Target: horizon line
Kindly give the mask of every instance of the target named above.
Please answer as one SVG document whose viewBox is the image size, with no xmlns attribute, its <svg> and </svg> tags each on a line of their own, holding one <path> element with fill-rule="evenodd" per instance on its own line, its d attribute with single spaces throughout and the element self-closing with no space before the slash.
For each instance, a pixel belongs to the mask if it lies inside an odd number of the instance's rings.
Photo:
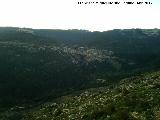
<svg viewBox="0 0 160 120">
<path fill-rule="evenodd" d="M 132 28 L 117 28 L 102 30 L 104 31 L 96 30 L 83 29 L 81 28 L 82 29 L 76 28 L 70 28 L 66 29 L 62 28 L 41 28 L 27 27 L 13 26 L 0 26 L 0 28 L 16 28 L 27 29 L 31 29 L 35 30 L 33 29 L 38 30 L 67 30 L 65 31 L 70 30 L 77 30 L 82 31 L 97 32 L 103 32 L 115 30 L 127 30 L 136 29 L 149 30 L 156 29 L 160 29 L 160 28 L 155 28 L 157 27 L 151 28 L 140 28 L 136 27 Z"/>
</svg>

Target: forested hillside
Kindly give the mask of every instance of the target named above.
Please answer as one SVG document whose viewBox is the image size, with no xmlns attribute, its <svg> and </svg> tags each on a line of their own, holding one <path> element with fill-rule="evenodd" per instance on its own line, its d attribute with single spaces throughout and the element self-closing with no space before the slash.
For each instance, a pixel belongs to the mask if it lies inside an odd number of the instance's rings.
<svg viewBox="0 0 160 120">
<path fill-rule="evenodd" d="M 92 88 L 105 87 L 114 85 L 124 78 L 138 75 L 145 72 L 149 72 L 158 71 L 160 66 L 160 29 L 126 29 L 122 30 L 118 29 L 102 32 L 92 32 L 84 30 L 55 30 L 22 28 L 2 27 L 0 29 L 0 106 L 2 113 L 7 110 L 16 106 L 20 106 L 24 109 L 30 109 L 40 105 L 41 104 L 51 101 L 61 96 L 73 93 L 73 91 L 77 91 Z"/>
</svg>

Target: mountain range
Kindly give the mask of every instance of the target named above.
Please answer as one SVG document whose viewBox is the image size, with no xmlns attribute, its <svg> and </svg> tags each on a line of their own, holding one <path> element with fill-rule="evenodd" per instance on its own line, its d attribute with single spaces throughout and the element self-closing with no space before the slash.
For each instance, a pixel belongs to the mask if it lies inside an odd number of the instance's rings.
<svg viewBox="0 0 160 120">
<path fill-rule="evenodd" d="M 9 27 L 1 27 L 0 30 L 0 101 L 0 116 L 5 120 L 17 120 L 23 117 L 17 113 L 17 110 L 23 113 L 25 110 L 29 111 L 51 101 L 58 99 L 63 96 L 67 96 L 71 94 L 76 94 L 83 93 L 84 90 L 93 89 L 92 94 L 111 96 L 112 99 L 121 93 L 107 94 L 103 93 L 104 91 L 97 93 L 101 88 L 105 89 L 119 89 L 121 81 L 126 78 L 130 79 L 131 82 L 123 83 L 127 85 L 133 85 L 132 77 L 141 75 L 148 72 L 150 76 L 156 71 L 159 71 L 160 63 L 160 29 L 117 29 L 101 32 L 97 31 L 93 32 L 85 30 L 62 30 L 40 29 Z M 111 113 L 105 112 L 100 110 L 98 117 L 91 112 L 81 116 L 83 119 L 115 119 L 114 116 L 120 113 L 115 112 Z M 131 114 L 135 114 L 143 119 L 147 119 L 146 113 L 142 115 L 143 110 L 137 112 L 133 107 L 125 103 L 121 104 L 116 110 L 117 111 L 125 104 L 128 116 L 121 119 L 131 119 Z M 61 111 L 60 109 L 55 117 L 48 116 L 47 112 L 46 119 L 42 117 L 36 119 L 42 120 L 61 119 L 65 117 L 69 119 L 69 113 L 64 114 L 67 116 L 60 115 Z M 25 119 L 27 119 L 30 114 L 35 120 L 41 112 L 37 109 L 34 113 L 25 114 Z M 71 97 L 69 100 L 75 99 L 76 103 L 80 106 L 85 104 L 83 100 L 78 103 L 78 98 Z M 59 108 L 63 102 L 58 104 L 52 111 Z M 66 103 L 69 104 L 67 108 L 70 112 L 70 103 Z M 44 108 L 44 110 L 48 111 L 52 108 Z M 139 91 L 138 95 L 144 91 L 138 90 Z M 110 118 L 106 118 L 106 114 L 111 117 Z M 140 88 L 134 86 L 135 90 Z M 7 111 L 14 113 L 10 115 Z M 136 83 L 137 86 L 142 84 Z M 146 79 L 143 75 L 142 79 Z M 82 95 L 82 99 L 86 97 Z M 87 95 L 86 99 L 90 99 Z M 149 116 L 149 119 L 154 119 Z M 111 92 L 113 90 L 106 90 Z M 137 81 L 140 81 L 139 77 Z M 102 108 L 102 110 L 107 108 Z M 91 100 L 95 97 L 91 98 Z"/>
</svg>

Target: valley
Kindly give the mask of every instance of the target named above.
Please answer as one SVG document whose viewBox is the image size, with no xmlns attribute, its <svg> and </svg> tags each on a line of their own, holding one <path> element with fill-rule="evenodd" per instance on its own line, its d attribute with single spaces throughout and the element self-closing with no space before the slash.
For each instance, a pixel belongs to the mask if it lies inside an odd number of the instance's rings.
<svg viewBox="0 0 160 120">
<path fill-rule="evenodd" d="M 118 29 L 101 32 L 96 31 L 92 32 L 85 30 L 60 30 L 38 29 L 25 28 L 7 27 L 1 27 L 0 30 L 0 108 L 0 117 L 3 120 L 42 120 L 81 119 L 90 120 L 94 119 L 119 120 L 135 119 L 140 120 L 159 120 L 159 96 L 158 92 L 159 88 L 160 54 L 160 29 Z M 57 99 L 61 102 L 56 103 Z"/>
</svg>

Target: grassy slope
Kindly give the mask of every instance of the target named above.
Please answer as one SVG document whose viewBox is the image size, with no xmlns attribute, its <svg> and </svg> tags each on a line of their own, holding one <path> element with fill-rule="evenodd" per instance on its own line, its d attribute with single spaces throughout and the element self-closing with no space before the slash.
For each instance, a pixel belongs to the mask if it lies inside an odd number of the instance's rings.
<svg viewBox="0 0 160 120">
<path fill-rule="evenodd" d="M 91 89 L 84 92 L 79 95 L 75 96 L 66 96 L 62 97 L 62 101 L 59 103 L 52 103 L 45 105 L 41 106 L 41 108 L 34 109 L 30 113 L 26 114 L 25 120 L 82 120 L 80 119 L 88 120 L 129 120 L 159 120 L 160 118 L 160 93 L 159 95 L 160 87 L 160 72 L 148 73 L 140 76 L 129 78 L 123 80 L 117 85 L 112 88 L 104 88 L 106 87 L 95 89 Z"/>
</svg>

